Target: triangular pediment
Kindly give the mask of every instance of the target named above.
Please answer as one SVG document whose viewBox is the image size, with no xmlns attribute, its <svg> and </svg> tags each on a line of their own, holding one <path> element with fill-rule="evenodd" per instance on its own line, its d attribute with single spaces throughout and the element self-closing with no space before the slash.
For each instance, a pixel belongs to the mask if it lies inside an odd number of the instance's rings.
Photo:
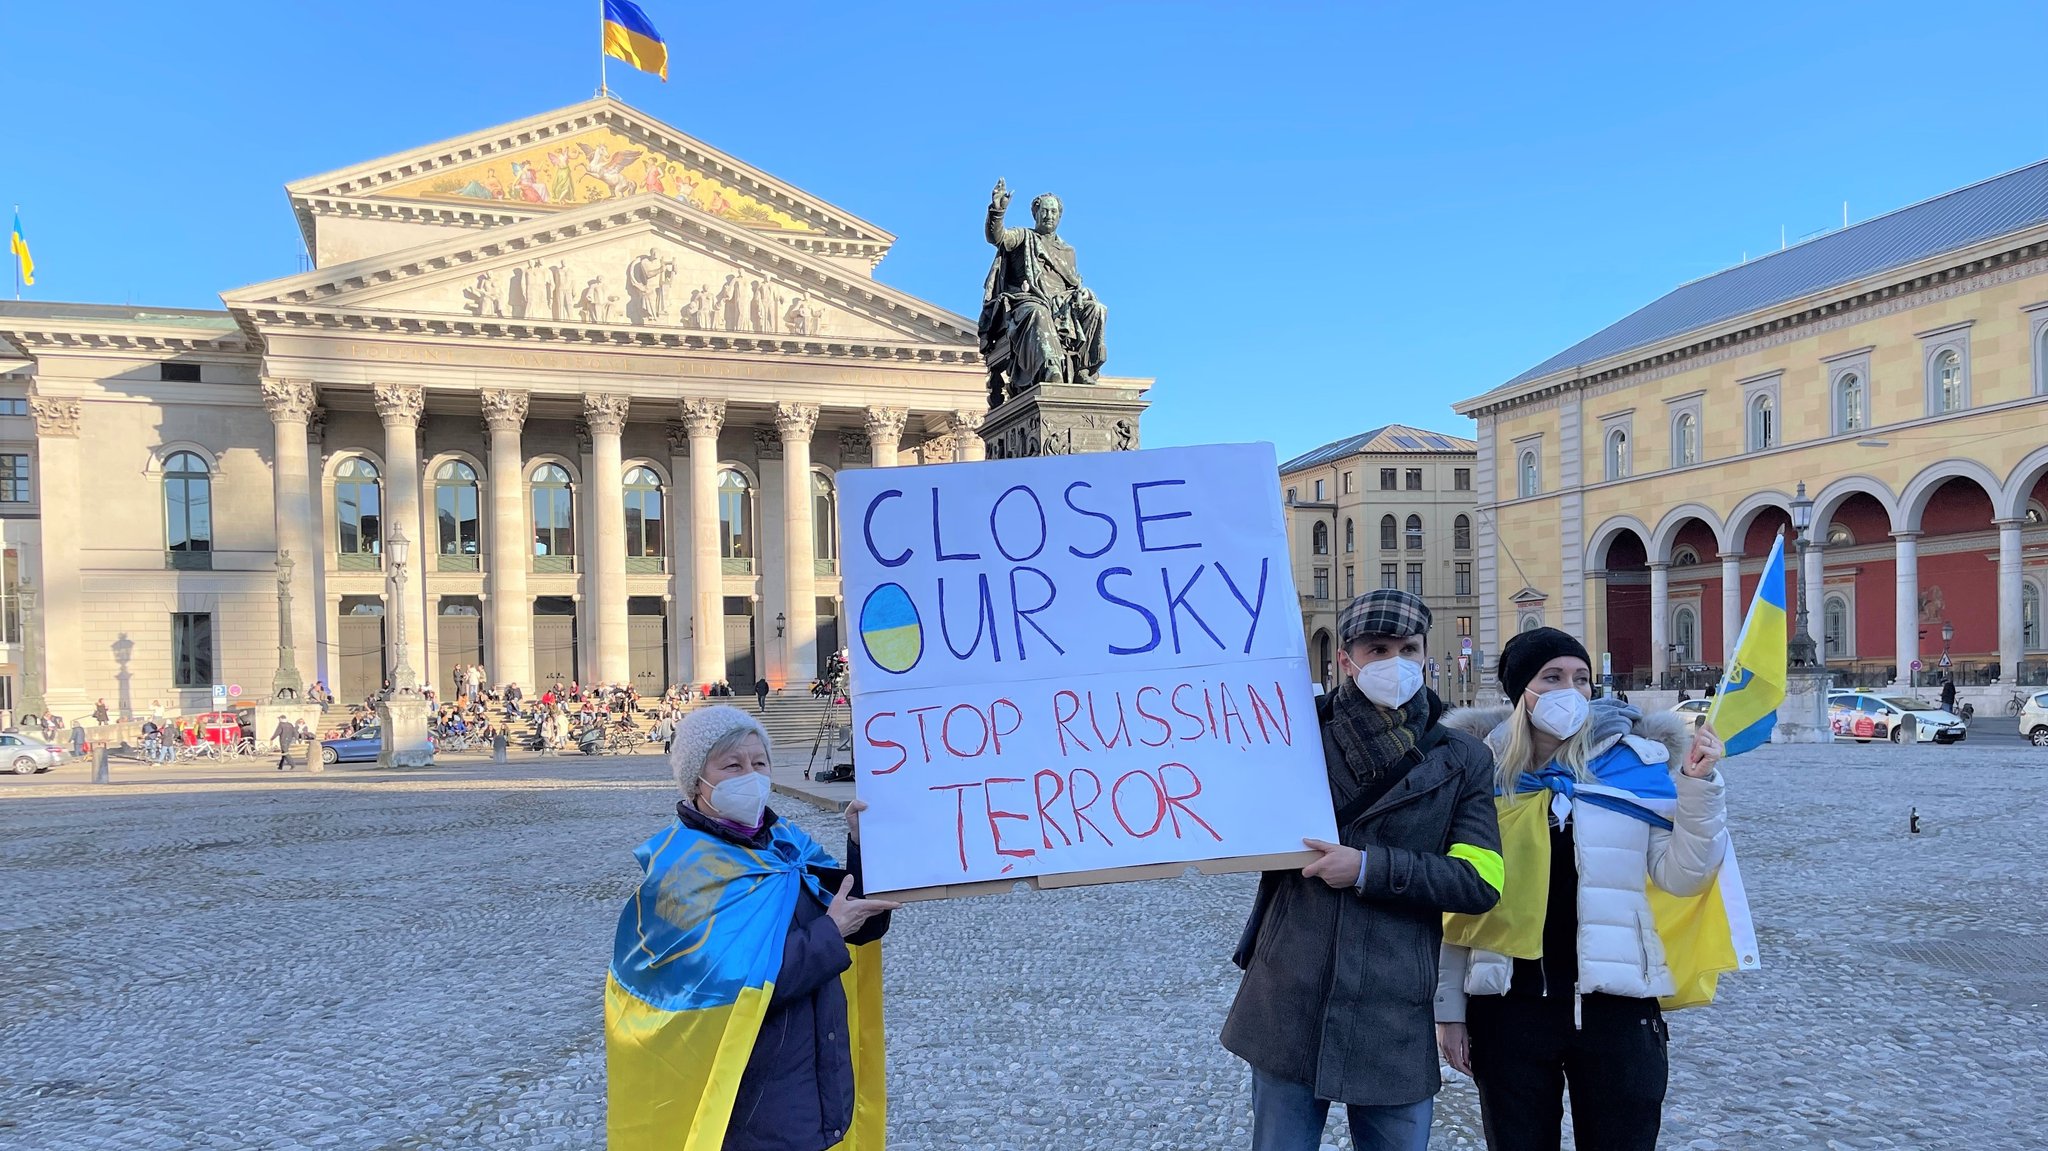
<svg viewBox="0 0 2048 1151">
<path fill-rule="evenodd" d="M 1544 602 L 1547 598 L 1546 594 L 1532 587 L 1525 586 L 1524 588 L 1511 597 L 1511 602 L 1523 604 Z"/>
<path fill-rule="evenodd" d="M 488 323 L 515 322 L 564 328 L 635 328 L 650 331 L 718 333 L 757 340 L 830 340 L 882 345 L 932 345 L 971 350 L 977 339 L 973 322 L 879 283 L 832 260 L 794 250 L 754 231 L 665 198 L 650 196 L 603 202 L 225 293 L 227 307 L 241 315 L 281 311 L 338 316 L 440 317 Z"/>
<path fill-rule="evenodd" d="M 608 96 L 573 106 L 288 184 L 287 188 L 311 249 L 320 217 L 382 218 L 406 222 L 456 222 L 472 228 L 569 212 L 594 204 L 646 197 L 666 199 L 727 222 L 823 254 L 879 260 L 895 237 L 840 208 L 758 170 Z"/>
</svg>

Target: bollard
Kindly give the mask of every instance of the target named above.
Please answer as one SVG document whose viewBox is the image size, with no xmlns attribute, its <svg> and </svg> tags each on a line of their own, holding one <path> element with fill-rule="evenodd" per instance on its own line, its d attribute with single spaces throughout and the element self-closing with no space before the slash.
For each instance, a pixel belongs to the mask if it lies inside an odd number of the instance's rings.
<svg viewBox="0 0 2048 1151">
<path fill-rule="evenodd" d="M 507 736 L 504 730 L 500 727 L 493 736 L 492 746 L 493 764 L 506 764 L 508 760 L 508 743 Z"/>
<path fill-rule="evenodd" d="M 92 782 L 96 784 L 111 784 L 108 749 L 104 740 L 93 744 L 92 757 Z"/>
<path fill-rule="evenodd" d="M 1918 730 L 1917 717 L 1909 713 L 1902 716 L 1896 730 L 1897 741 L 1902 751 L 1918 752 Z"/>
</svg>

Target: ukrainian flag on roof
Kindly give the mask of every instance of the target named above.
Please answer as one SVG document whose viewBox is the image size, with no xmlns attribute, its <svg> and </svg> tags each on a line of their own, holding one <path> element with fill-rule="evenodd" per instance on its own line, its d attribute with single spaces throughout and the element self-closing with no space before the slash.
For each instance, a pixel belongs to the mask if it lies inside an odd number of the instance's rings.
<svg viewBox="0 0 2048 1151">
<path fill-rule="evenodd" d="M 1733 756 L 1769 742 L 1779 708 L 1786 696 L 1788 657 L 1784 540 L 1781 534 L 1774 544 L 1737 642 L 1733 658 L 1709 712 L 1709 721 L 1723 740 L 1726 756 Z"/>
<path fill-rule="evenodd" d="M 667 77 L 667 49 L 664 41 L 638 5 L 629 0 L 603 0 L 602 42 L 604 54 L 620 59 L 640 70 L 659 75 L 665 83 Z"/>
</svg>

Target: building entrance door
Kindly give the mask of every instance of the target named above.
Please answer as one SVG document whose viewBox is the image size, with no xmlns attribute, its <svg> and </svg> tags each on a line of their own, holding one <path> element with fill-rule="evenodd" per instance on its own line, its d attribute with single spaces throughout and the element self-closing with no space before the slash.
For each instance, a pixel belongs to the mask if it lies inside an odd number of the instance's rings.
<svg viewBox="0 0 2048 1151">
<path fill-rule="evenodd" d="M 341 601 L 337 638 L 339 674 L 335 686 L 337 698 L 345 704 L 359 702 L 382 690 L 386 678 L 384 612 L 381 596 L 346 596 Z"/>
<path fill-rule="evenodd" d="M 576 662 L 577 631 L 574 600 L 566 596 L 542 596 L 535 598 L 533 606 L 533 663 L 536 680 L 534 687 L 536 696 L 551 687 L 560 688 L 579 681 Z"/>
<path fill-rule="evenodd" d="M 726 681 L 736 695 L 750 694 L 756 679 L 754 620 L 751 600 L 746 597 L 726 596 L 724 600 L 724 624 L 726 659 Z"/>
<path fill-rule="evenodd" d="M 629 666 L 635 690 L 643 697 L 657 697 L 666 691 L 669 681 L 668 660 L 667 621 L 661 597 L 630 597 L 628 605 Z"/>
<path fill-rule="evenodd" d="M 452 671 L 459 666 L 465 668 L 483 662 L 483 631 L 480 601 L 476 597 L 450 596 L 442 599 L 438 621 L 439 664 L 446 681 L 439 689 L 454 693 L 442 698 L 453 698 L 465 692 L 467 684 L 455 684 Z"/>
</svg>

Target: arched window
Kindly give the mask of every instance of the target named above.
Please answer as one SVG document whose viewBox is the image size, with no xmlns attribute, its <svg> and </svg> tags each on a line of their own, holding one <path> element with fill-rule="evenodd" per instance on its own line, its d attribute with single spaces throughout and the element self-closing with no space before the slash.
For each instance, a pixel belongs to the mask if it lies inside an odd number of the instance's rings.
<svg viewBox="0 0 2048 1151">
<path fill-rule="evenodd" d="M 1355 525 L 1353 519 L 1347 518 L 1344 524 L 1344 553 L 1349 554 L 1355 553 Z"/>
<path fill-rule="evenodd" d="M 1461 514 L 1454 521 L 1454 551 L 1469 551 L 1471 547 L 1471 523 L 1468 516 Z"/>
<path fill-rule="evenodd" d="M 2027 581 L 2022 584 L 2021 610 L 2023 649 L 2036 652 L 2044 647 L 2041 614 L 2041 588 L 2036 582 Z"/>
<path fill-rule="evenodd" d="M 559 464 L 545 463 L 531 473 L 531 492 L 535 540 L 533 553 L 536 558 L 550 557 L 564 559 L 576 555 L 573 494 L 570 476 Z M 554 570 L 557 564 L 536 565 L 536 570 Z"/>
<path fill-rule="evenodd" d="M 1674 549 L 1672 560 L 1672 566 L 1691 566 L 1699 563 L 1699 557 L 1697 551 L 1689 546 Z"/>
<path fill-rule="evenodd" d="M 212 550 L 210 472 L 205 460 L 194 452 L 178 451 L 168 457 L 163 463 L 166 545 L 172 568 L 210 568 Z"/>
<path fill-rule="evenodd" d="M 750 485 L 745 475 L 735 469 L 728 468 L 721 471 L 718 482 L 721 557 L 728 560 L 752 560 L 754 549 Z"/>
<path fill-rule="evenodd" d="M 478 478 L 473 468 L 458 459 L 443 463 L 435 472 L 435 499 L 439 555 L 476 558 L 480 551 L 480 492 Z"/>
<path fill-rule="evenodd" d="M 1611 431 L 1607 437 L 1606 457 L 1607 479 L 1616 480 L 1626 478 L 1629 474 L 1628 436 L 1625 430 L 1617 428 Z"/>
<path fill-rule="evenodd" d="M 2048 323 L 2043 323 L 2037 333 L 2035 355 L 2036 374 L 2035 387 L 2036 394 L 2048 394 Z"/>
<path fill-rule="evenodd" d="M 1424 542 L 1423 527 L 1421 519 L 1418 515 L 1411 515 L 1407 517 L 1405 527 L 1406 549 L 1410 551 L 1418 551 L 1423 550 Z"/>
<path fill-rule="evenodd" d="M 1536 495 L 1539 490 L 1539 480 L 1537 454 L 1533 449 L 1524 451 L 1520 456 L 1519 471 L 1519 496 L 1528 497 Z"/>
<path fill-rule="evenodd" d="M 336 471 L 335 494 L 335 513 L 339 535 L 339 551 L 343 557 L 381 555 L 381 487 L 378 468 L 364 457 L 351 457 L 340 464 Z"/>
<path fill-rule="evenodd" d="M 1864 383 L 1856 372 L 1847 372 L 1840 377 L 1836 386 L 1836 401 L 1840 422 L 1837 430 L 1844 433 L 1862 430 L 1867 426 Z"/>
<path fill-rule="evenodd" d="M 1749 428 L 1750 450 L 1755 451 L 1767 450 L 1775 446 L 1777 441 L 1773 398 L 1768 394 L 1758 394 L 1751 402 L 1749 412 Z"/>
<path fill-rule="evenodd" d="M 660 477 L 646 466 L 635 466 L 626 473 L 624 480 L 625 554 L 630 558 L 661 558 L 665 553 L 663 494 Z"/>
<path fill-rule="evenodd" d="M 837 561 L 839 541 L 836 519 L 836 491 L 832 478 L 821 470 L 812 473 L 812 489 L 814 536 L 814 559 L 819 562 L 819 571 L 829 573 L 826 565 Z"/>
<path fill-rule="evenodd" d="M 1964 379 L 1960 354 L 1952 348 L 1943 350 L 1937 354 L 1933 362 L 1934 393 L 1937 413 L 1948 413 L 1962 410 L 1965 406 Z"/>
<path fill-rule="evenodd" d="M 1327 555 L 1329 551 L 1329 540 L 1328 525 L 1319 520 L 1312 526 L 1312 552 L 1317 555 Z"/>
<path fill-rule="evenodd" d="M 1522 616 L 1519 622 L 1518 631 L 1526 633 L 1543 627 L 1541 614 L 1531 613 Z"/>
<path fill-rule="evenodd" d="M 1825 545 L 1831 547 L 1841 547 L 1854 546 L 1855 542 L 1854 535 L 1848 527 L 1839 522 L 1831 522 L 1825 533 Z"/>
<path fill-rule="evenodd" d="M 1380 549 L 1385 550 L 1395 550 L 1398 546 L 1398 528 L 1395 516 L 1387 515 L 1382 518 L 1380 525 Z"/>
<path fill-rule="evenodd" d="M 1829 595 L 1824 599 L 1823 627 L 1824 659 L 1844 659 L 1852 657 L 1849 635 L 1850 612 L 1846 598 L 1840 595 Z"/>
<path fill-rule="evenodd" d="M 1682 412 L 1673 420 L 1672 441 L 1673 467 L 1690 466 L 1699 462 L 1699 434 L 1697 418 L 1692 412 Z"/>
<path fill-rule="evenodd" d="M 1674 611 L 1672 632 L 1673 638 L 1673 661 L 1678 664 L 1690 664 L 1696 662 L 1698 624 L 1697 615 L 1691 606 L 1681 605 Z"/>
</svg>

